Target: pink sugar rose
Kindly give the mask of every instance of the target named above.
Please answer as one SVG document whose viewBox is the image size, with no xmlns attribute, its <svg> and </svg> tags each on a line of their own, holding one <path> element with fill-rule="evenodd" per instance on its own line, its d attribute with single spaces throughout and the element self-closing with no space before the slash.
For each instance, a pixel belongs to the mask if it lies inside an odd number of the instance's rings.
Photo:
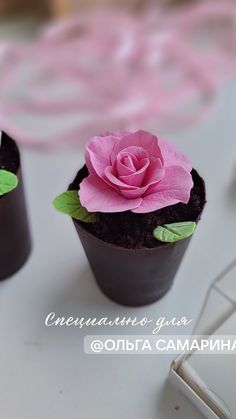
<svg viewBox="0 0 236 419">
<path fill-rule="evenodd" d="M 135 213 L 148 213 L 180 202 L 188 203 L 193 185 L 191 173 L 192 168 L 187 158 L 178 151 L 175 146 L 145 131 L 139 131 L 132 133 L 111 133 L 95 137 L 87 142 L 85 156 L 86 164 L 89 171 L 89 176 L 83 180 L 80 186 L 80 202 L 90 212 L 121 212 L 129 210 Z"/>
</svg>

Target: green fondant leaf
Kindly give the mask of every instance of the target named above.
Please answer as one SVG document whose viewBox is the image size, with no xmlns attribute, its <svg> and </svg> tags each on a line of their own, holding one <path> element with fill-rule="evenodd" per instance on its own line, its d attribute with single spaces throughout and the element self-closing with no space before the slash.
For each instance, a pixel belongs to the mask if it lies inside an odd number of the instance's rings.
<svg viewBox="0 0 236 419">
<path fill-rule="evenodd" d="M 182 240 L 191 236 L 195 230 L 196 228 L 196 224 L 197 223 L 189 221 L 191 222 L 183 222 L 168 224 L 162 225 L 164 226 L 159 226 L 155 229 L 153 233 L 155 238 L 163 242 L 167 242 L 171 243 Z"/>
<path fill-rule="evenodd" d="M 68 215 L 76 219 L 84 222 L 89 223 L 95 222 L 96 218 L 95 214 L 94 213 L 90 213 L 81 205 L 78 193 L 78 191 L 74 190 L 70 190 L 61 194 L 55 198 L 53 202 L 53 206 L 59 211 Z"/>
<path fill-rule="evenodd" d="M 16 188 L 18 184 L 18 180 L 17 176 L 13 173 L 6 170 L 0 169 L 0 196 L 5 194 L 11 191 Z"/>
</svg>

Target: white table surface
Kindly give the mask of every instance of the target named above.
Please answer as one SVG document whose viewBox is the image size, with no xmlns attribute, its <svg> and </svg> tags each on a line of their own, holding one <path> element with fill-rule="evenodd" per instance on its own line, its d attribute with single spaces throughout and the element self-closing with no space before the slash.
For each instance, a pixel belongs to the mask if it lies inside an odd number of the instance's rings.
<svg viewBox="0 0 236 419">
<path fill-rule="evenodd" d="M 134 333 L 129 326 L 125 329 L 113 328 L 106 329 L 48 328 L 44 325 L 45 316 L 54 310 L 58 315 L 88 317 L 145 316 L 156 319 L 163 315 L 169 318 L 186 316 L 195 320 L 185 332 L 191 332 L 196 322 L 209 286 L 215 278 L 236 256 L 235 236 L 236 230 L 236 121 L 235 113 L 236 86 L 232 83 L 223 90 L 215 110 L 205 122 L 183 132 L 172 133 L 170 137 L 185 152 L 190 155 L 193 164 L 206 179 L 208 202 L 203 218 L 193 239 L 170 292 L 160 301 L 150 306 L 139 308 L 124 308 L 108 300 L 97 287 L 71 221 L 68 217 L 58 213 L 50 206 L 53 197 L 64 190 L 83 161 L 81 150 L 53 152 L 48 153 L 29 150 L 22 150 L 25 181 L 34 245 L 31 256 L 26 265 L 10 279 L 0 283 L 0 417 L 6 419 L 118 419 L 122 417 L 126 419 L 201 419 L 201 415 L 167 380 L 172 356 L 128 356 L 111 356 L 85 355 L 83 351 L 83 339 L 86 334 L 124 334 Z M 137 335 L 144 330 L 134 330 Z"/>
</svg>

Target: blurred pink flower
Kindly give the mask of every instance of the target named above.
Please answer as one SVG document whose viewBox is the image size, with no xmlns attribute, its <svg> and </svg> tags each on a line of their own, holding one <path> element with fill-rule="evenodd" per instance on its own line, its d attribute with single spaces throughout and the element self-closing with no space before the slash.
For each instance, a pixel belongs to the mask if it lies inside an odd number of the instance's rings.
<svg viewBox="0 0 236 419">
<path fill-rule="evenodd" d="M 132 133 L 116 133 L 93 137 L 87 144 L 85 154 L 86 164 L 90 175 L 81 182 L 79 195 L 82 204 L 89 212 L 121 212 L 129 210 L 136 213 L 148 213 L 180 202 L 188 203 L 193 183 L 191 173 L 192 168 L 187 158 L 180 153 L 173 145 L 145 131 L 139 131 Z"/>
</svg>

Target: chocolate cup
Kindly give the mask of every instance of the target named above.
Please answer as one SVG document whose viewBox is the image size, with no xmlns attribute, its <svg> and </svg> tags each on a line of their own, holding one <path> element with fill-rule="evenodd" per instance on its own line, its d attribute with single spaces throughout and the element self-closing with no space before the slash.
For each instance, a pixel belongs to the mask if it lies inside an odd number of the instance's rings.
<svg viewBox="0 0 236 419">
<path fill-rule="evenodd" d="M 83 224 L 73 219 L 74 224 L 83 246 L 93 273 L 98 284 L 103 293 L 111 299 L 116 302 L 126 306 L 140 306 L 149 304 L 155 302 L 165 295 L 173 283 L 174 278 L 191 238 L 189 238 L 173 243 L 169 243 L 153 248 L 130 249 L 121 247 L 104 241 L 99 239 L 84 228 Z M 205 185 L 203 179 L 199 178 L 205 197 Z M 201 216 L 199 213 L 198 219 L 192 221 L 198 222 Z M 204 200 L 201 213 L 205 204 Z"/>
<path fill-rule="evenodd" d="M 2 136 L 2 141 L 6 147 L 10 147 L 14 146 L 18 156 L 19 163 L 16 172 L 18 179 L 18 186 L 12 191 L 0 197 L 0 231 L 1 239 L 0 264 L 0 280 L 3 280 L 9 277 L 18 271 L 26 261 L 29 255 L 31 248 L 31 243 L 29 227 L 24 193 L 19 151 L 15 143 L 7 134 L 3 133 Z"/>
</svg>

